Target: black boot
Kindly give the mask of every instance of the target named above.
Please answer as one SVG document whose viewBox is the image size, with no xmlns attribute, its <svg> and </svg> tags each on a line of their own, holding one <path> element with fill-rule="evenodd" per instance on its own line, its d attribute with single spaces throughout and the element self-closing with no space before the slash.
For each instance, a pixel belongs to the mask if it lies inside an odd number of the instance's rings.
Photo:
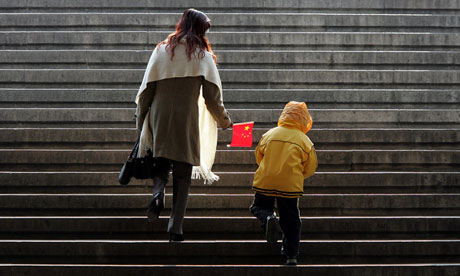
<svg viewBox="0 0 460 276">
<path fill-rule="evenodd" d="M 179 242 L 184 241 L 184 237 L 183 234 L 180 234 L 170 233 L 170 236 L 169 241 L 172 242 Z"/>
<path fill-rule="evenodd" d="M 151 222 L 159 218 L 160 213 L 164 208 L 164 194 L 161 192 L 159 192 L 154 195 L 152 200 L 148 207 L 147 212 L 147 216 L 149 221 Z"/>
</svg>

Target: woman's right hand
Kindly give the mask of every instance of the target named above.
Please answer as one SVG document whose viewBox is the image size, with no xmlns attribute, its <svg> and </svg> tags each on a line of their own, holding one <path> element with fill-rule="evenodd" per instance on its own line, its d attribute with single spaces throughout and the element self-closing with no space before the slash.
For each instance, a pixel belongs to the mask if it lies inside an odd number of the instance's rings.
<svg viewBox="0 0 460 276">
<path fill-rule="evenodd" d="M 224 128 L 223 129 L 223 130 L 232 129 L 233 127 L 233 121 L 231 121 L 228 127 Z"/>
</svg>

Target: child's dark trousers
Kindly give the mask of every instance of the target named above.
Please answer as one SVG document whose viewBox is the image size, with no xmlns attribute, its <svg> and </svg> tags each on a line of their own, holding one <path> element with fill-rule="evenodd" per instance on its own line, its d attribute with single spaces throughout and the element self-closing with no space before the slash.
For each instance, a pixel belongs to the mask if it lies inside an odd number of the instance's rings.
<svg viewBox="0 0 460 276">
<path fill-rule="evenodd" d="M 281 254 L 292 257 L 296 257 L 299 253 L 301 230 L 301 223 L 298 205 L 298 198 L 287 198 L 270 196 L 266 196 L 257 192 L 255 195 L 254 202 L 250 208 L 252 214 L 256 217 L 265 225 L 267 217 L 274 214 L 274 208 L 275 200 L 276 198 L 279 215 L 279 221 L 283 234 L 283 245 Z"/>
</svg>

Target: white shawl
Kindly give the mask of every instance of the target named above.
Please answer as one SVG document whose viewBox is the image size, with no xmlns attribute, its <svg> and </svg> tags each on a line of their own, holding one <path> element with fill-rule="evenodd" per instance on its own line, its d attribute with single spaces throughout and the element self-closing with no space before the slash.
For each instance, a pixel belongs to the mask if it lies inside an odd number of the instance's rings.
<svg viewBox="0 0 460 276">
<path fill-rule="evenodd" d="M 171 56 L 167 53 L 165 44 L 156 47 L 151 56 L 146 69 L 142 83 L 138 91 L 135 101 L 138 105 L 140 96 L 145 90 L 148 83 L 169 78 L 203 76 L 206 80 L 215 84 L 219 88 L 222 101 L 222 89 L 221 80 L 215 63 L 210 53 L 205 50 L 205 56 L 201 59 L 196 55 L 192 55 L 191 60 L 188 60 L 185 50 L 185 46 L 181 43 L 176 47 L 173 60 L 171 60 Z M 198 101 L 199 115 L 200 151 L 200 166 L 194 166 L 192 172 L 192 178 L 195 179 L 203 178 L 205 184 L 211 184 L 220 178 L 211 171 L 215 156 L 217 144 L 217 124 L 205 105 L 201 89 Z M 149 121 L 149 113 L 147 113 L 143 125 L 141 135 L 139 157 L 145 156 L 145 148 L 153 148 L 153 141 Z"/>
</svg>

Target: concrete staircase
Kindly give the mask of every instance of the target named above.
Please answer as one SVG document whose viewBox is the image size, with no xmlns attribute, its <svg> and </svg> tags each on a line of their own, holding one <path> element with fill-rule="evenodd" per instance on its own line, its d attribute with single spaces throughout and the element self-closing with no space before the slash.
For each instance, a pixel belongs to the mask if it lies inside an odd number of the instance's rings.
<svg viewBox="0 0 460 276">
<path fill-rule="evenodd" d="M 185 0 L 161 1 L 20 0 L 0 2 L 0 275 L 236 275 L 460 275 L 460 37 L 460 0 L 417 1 L 367 0 L 249 1 Z M 149 224 L 144 214 L 151 195 L 148 181 L 136 181 L 122 188 L 115 178 L 135 139 L 134 97 L 153 46 L 171 32 L 181 13 L 190 6 L 207 12 L 213 24 L 209 37 L 217 54 L 224 90 L 224 101 L 235 122 L 255 120 L 255 144 L 267 129 L 274 126 L 285 103 L 290 100 L 307 101 L 315 123 L 309 134 L 317 149 L 319 164 L 318 173 L 305 182 L 305 194 L 300 204 L 303 223 L 300 265 L 296 268 L 280 266 L 279 245 L 267 246 L 256 220 L 250 216 L 248 208 L 252 201 L 251 182 L 256 166 L 252 149 L 228 149 L 232 131 L 219 131 L 219 143 L 214 170 L 222 177 L 218 183 L 207 187 L 200 181 L 194 181 L 184 226 L 186 242 L 173 245 L 167 242 L 165 215 L 157 224 Z M 171 196 L 169 188 L 166 202 L 169 208 Z"/>
</svg>

